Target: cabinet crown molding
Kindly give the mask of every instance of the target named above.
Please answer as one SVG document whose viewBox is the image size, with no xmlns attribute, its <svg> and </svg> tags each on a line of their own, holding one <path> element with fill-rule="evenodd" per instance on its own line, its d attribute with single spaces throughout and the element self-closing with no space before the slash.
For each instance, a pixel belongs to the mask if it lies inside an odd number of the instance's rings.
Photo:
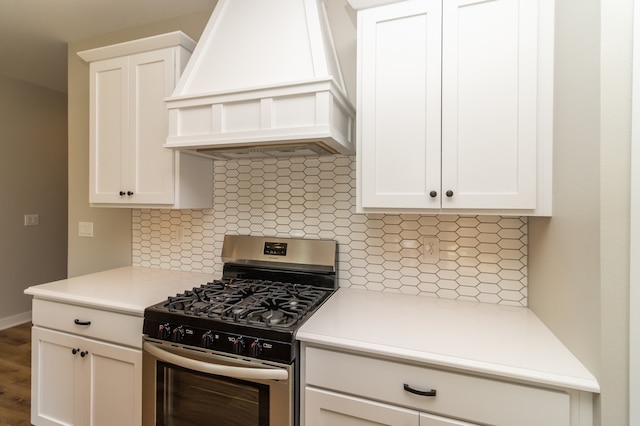
<svg viewBox="0 0 640 426">
<path fill-rule="evenodd" d="M 127 56 L 132 54 L 178 46 L 183 47 L 191 52 L 195 49 L 196 42 L 180 30 L 172 32 L 124 42 L 102 47 L 81 51 L 77 53 L 85 62 L 90 62 L 123 56 Z"/>
</svg>

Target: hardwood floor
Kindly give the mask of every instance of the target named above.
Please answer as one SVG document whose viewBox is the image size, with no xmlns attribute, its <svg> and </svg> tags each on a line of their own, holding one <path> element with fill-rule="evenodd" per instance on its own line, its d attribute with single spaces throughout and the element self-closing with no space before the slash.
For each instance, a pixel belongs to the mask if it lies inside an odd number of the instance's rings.
<svg viewBox="0 0 640 426">
<path fill-rule="evenodd" d="M 30 426 L 30 376 L 31 354 L 31 323 L 27 323 L 0 331 L 0 426 Z"/>
</svg>

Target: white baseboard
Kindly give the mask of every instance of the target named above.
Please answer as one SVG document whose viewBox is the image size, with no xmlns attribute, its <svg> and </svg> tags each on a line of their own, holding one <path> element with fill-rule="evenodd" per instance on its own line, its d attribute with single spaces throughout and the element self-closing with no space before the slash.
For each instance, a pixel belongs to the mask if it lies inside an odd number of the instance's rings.
<svg viewBox="0 0 640 426">
<path fill-rule="evenodd" d="M 0 318 L 0 330 L 2 330 L 25 323 L 31 321 L 32 317 L 32 311 L 28 311 L 8 317 Z"/>
</svg>

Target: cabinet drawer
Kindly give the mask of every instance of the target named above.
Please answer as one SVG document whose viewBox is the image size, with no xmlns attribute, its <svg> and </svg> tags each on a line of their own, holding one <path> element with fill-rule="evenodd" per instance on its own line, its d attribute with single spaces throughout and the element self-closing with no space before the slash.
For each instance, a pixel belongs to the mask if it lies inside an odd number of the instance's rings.
<svg viewBox="0 0 640 426">
<path fill-rule="evenodd" d="M 444 371 L 391 361 L 315 348 L 307 347 L 305 352 L 306 362 L 306 384 L 414 409 L 423 412 L 445 415 L 472 422 L 495 425 L 546 426 L 570 424 L 570 396 L 563 392 Z M 405 385 L 420 391 L 436 390 L 436 396 L 420 396 L 404 390 Z"/>
<path fill-rule="evenodd" d="M 39 299 L 34 299 L 32 320 L 34 325 L 67 332 L 82 336 L 111 342 L 137 348 L 142 348 L 142 336 L 143 318 L 119 313 Z M 82 323 L 90 322 L 89 325 L 76 324 L 76 320 Z"/>
</svg>

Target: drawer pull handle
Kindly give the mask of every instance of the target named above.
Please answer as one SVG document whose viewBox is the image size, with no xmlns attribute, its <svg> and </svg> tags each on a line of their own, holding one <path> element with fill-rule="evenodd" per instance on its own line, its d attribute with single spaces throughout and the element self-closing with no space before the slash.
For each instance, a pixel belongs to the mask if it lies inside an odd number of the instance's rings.
<svg viewBox="0 0 640 426">
<path fill-rule="evenodd" d="M 423 391 L 412 388 L 409 384 L 404 384 L 404 390 L 411 393 L 422 396 L 433 397 L 437 396 L 436 395 L 436 390 L 432 389 L 428 391 Z"/>
<path fill-rule="evenodd" d="M 91 325 L 91 321 L 80 321 L 79 319 L 75 319 L 74 322 L 74 324 L 83 326 L 87 326 Z"/>
</svg>

